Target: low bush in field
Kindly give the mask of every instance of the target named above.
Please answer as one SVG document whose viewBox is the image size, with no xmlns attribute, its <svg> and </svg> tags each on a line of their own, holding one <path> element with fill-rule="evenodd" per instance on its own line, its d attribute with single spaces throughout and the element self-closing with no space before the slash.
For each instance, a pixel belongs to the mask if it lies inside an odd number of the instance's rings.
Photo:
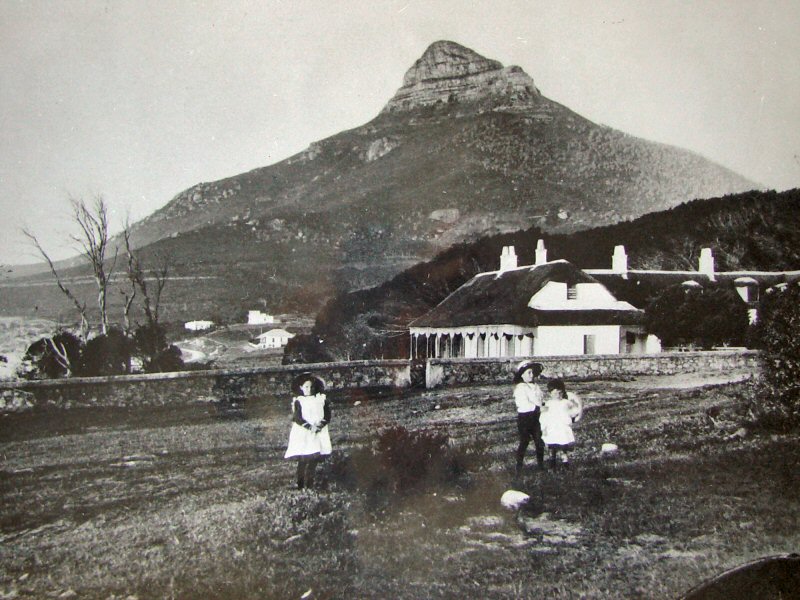
<svg viewBox="0 0 800 600">
<path fill-rule="evenodd" d="M 395 497 L 426 489 L 465 485 L 468 481 L 468 474 L 479 467 L 486 454 L 487 445 L 473 444 L 467 449 L 452 444 L 448 433 L 437 430 L 427 430 L 411 431 L 401 426 L 393 426 L 380 430 L 373 445 L 357 449 L 348 455 L 334 455 L 329 471 L 332 480 L 346 487 L 363 492 L 375 503 L 384 503 Z"/>
</svg>

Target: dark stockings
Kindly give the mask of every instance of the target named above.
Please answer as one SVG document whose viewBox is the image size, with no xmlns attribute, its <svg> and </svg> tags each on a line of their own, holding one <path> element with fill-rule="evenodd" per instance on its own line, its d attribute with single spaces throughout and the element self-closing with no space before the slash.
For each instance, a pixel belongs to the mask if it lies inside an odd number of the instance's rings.
<svg viewBox="0 0 800 600">
<path fill-rule="evenodd" d="M 537 408 L 534 412 L 518 414 L 518 422 L 519 444 L 516 453 L 516 469 L 518 474 L 522 470 L 525 454 L 531 440 L 533 440 L 536 451 L 537 462 L 540 467 L 544 464 L 544 446 L 539 419 L 540 410 Z"/>
<path fill-rule="evenodd" d="M 320 461 L 319 454 L 304 456 L 300 456 L 298 460 L 297 473 L 297 485 L 298 489 L 308 488 L 312 488 L 314 484 L 314 477 L 317 466 Z"/>
</svg>

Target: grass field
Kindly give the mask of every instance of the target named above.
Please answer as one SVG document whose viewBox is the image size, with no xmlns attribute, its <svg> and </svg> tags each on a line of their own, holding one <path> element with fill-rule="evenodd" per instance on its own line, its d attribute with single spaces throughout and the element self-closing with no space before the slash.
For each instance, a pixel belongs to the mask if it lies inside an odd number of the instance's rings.
<svg viewBox="0 0 800 600">
<path fill-rule="evenodd" d="M 723 569 L 766 555 L 794 552 L 800 547 L 800 447 L 797 434 L 776 435 L 743 429 L 742 384 L 697 387 L 704 379 L 662 378 L 620 382 L 585 382 L 571 387 L 585 398 L 587 413 L 575 431 L 579 441 L 569 470 L 541 472 L 530 466 L 517 487 L 533 497 L 527 508 L 517 513 L 503 509 L 498 499 L 511 486 L 516 432 L 510 386 L 478 386 L 377 396 L 336 394 L 332 435 L 337 459 L 370 442 L 381 427 L 398 423 L 410 429 L 437 429 L 448 432 L 457 447 L 479 449 L 480 461 L 461 485 L 428 487 L 417 493 L 371 502 L 333 478 L 331 464 L 323 465 L 321 490 L 293 490 L 293 463 L 282 459 L 288 428 L 288 407 L 251 403 L 244 414 L 223 416 L 207 405 L 158 409 L 80 410 L 0 416 L 2 467 L 0 522 L 0 598 L 299 598 L 311 589 L 310 598 L 673 598 Z M 613 441 L 621 449 L 612 456 L 600 456 L 599 447 Z"/>
</svg>

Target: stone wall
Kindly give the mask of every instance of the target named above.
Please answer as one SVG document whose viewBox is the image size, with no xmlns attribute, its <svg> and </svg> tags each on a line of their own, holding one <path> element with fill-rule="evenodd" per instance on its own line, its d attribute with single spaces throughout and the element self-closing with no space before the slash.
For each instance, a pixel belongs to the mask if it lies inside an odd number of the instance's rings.
<svg viewBox="0 0 800 600">
<path fill-rule="evenodd" d="M 508 359 L 431 359 L 424 365 L 403 360 L 365 361 L 191 372 L 0 383 L 0 412 L 52 407 L 57 408 L 100 406 L 149 406 L 215 402 L 240 403 L 252 398 L 281 400 L 289 398 L 291 380 L 301 372 L 310 371 L 324 380 L 329 390 L 343 390 L 355 388 L 402 388 L 424 382 L 427 387 L 509 382 L 520 358 Z M 707 352 L 666 353 L 640 356 L 622 355 L 537 358 L 545 367 L 544 376 L 574 379 L 593 379 L 627 377 L 635 375 L 743 371 L 757 372 L 757 351 L 714 351 Z"/>
<path fill-rule="evenodd" d="M 98 406 L 145 406 L 205 402 L 241 402 L 251 398 L 289 398 L 291 380 L 301 372 L 309 371 L 323 379 L 330 390 L 354 388 L 405 387 L 410 386 L 410 364 L 404 360 L 388 361 L 356 361 L 345 363 L 329 363 L 230 370 L 220 370 L 172 373 L 0 383 L 0 412 L 49 407 L 62 408 Z"/>
<path fill-rule="evenodd" d="M 574 379 L 593 379 L 627 377 L 638 375 L 665 375 L 681 373 L 723 372 L 732 370 L 758 372 L 758 352 L 750 350 L 731 351 L 708 351 L 669 353 L 645 355 L 607 355 L 552 357 L 533 358 L 544 366 L 544 376 Z M 514 371 L 521 358 L 510 359 L 430 359 L 426 366 L 426 388 L 465 384 L 510 382 Z"/>
</svg>

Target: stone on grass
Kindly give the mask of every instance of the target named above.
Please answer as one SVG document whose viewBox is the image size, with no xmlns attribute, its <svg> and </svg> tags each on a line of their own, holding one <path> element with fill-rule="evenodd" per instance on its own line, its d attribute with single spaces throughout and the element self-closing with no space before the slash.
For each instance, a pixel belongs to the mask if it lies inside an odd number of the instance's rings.
<svg viewBox="0 0 800 600">
<path fill-rule="evenodd" d="M 612 454 L 618 451 L 618 446 L 613 443 L 603 443 L 600 450 L 601 454 Z"/>
<path fill-rule="evenodd" d="M 506 508 L 514 510 L 519 508 L 529 501 L 530 496 L 521 491 L 513 490 L 508 490 L 501 496 L 501 504 Z"/>
</svg>

